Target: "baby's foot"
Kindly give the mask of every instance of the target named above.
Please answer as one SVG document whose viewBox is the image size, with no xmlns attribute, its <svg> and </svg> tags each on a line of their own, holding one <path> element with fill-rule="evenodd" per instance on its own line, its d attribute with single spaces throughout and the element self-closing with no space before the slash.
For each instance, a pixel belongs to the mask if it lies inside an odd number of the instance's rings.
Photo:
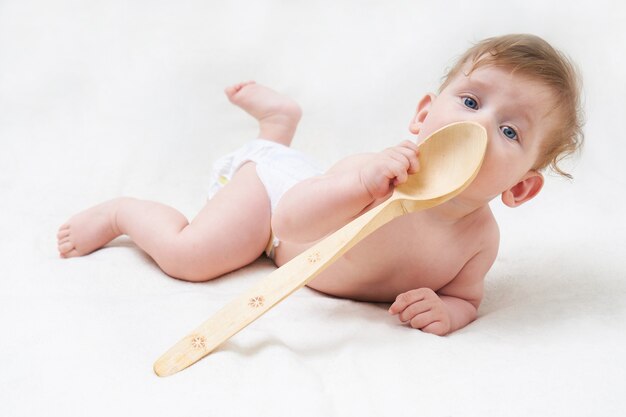
<svg viewBox="0 0 626 417">
<path fill-rule="evenodd" d="M 88 209 L 72 217 L 68 222 L 61 226 L 58 232 L 58 249 L 61 257 L 66 258 L 86 255 L 105 245 L 115 238 L 121 235 L 116 224 L 115 218 L 118 206 L 122 199 L 111 200 Z"/>
<path fill-rule="evenodd" d="M 264 139 L 276 141 L 284 144 L 288 146 L 291 142 L 297 126 L 302 114 L 300 107 L 295 101 L 288 97 L 266 87 L 255 83 L 254 81 L 248 81 L 225 88 L 225 93 L 230 101 L 244 110 L 259 121 L 260 132 L 259 136 Z"/>
</svg>

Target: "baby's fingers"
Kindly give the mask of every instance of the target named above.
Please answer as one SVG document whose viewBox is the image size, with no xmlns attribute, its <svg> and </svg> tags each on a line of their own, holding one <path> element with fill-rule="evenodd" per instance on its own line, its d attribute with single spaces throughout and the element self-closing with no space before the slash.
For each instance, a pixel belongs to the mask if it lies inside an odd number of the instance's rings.
<svg viewBox="0 0 626 417">
<path fill-rule="evenodd" d="M 390 165 L 391 173 L 392 171 L 393 185 L 396 186 L 405 183 L 408 179 L 408 175 L 406 166 L 402 163 L 397 161 L 393 161 Z"/>
<path fill-rule="evenodd" d="M 413 320 L 430 312 L 430 306 L 426 302 L 422 301 L 417 301 L 407 307 L 401 312 L 399 313 L 398 317 L 401 322 L 406 323 L 410 321 L 413 326 Z M 412 327 L 419 328 L 419 327 L 412 326 Z"/>
<path fill-rule="evenodd" d="M 429 310 L 418 314 L 414 316 L 410 319 L 410 326 L 415 329 L 423 329 L 432 324 L 437 322 L 438 316 L 432 311 Z"/>
<path fill-rule="evenodd" d="M 408 140 L 406 140 L 404 141 L 397 146 L 399 146 L 412 150 L 416 154 L 419 148 L 419 147 L 415 142 Z"/>
<path fill-rule="evenodd" d="M 397 314 L 400 321 L 404 323 L 409 323 L 411 327 L 430 333 L 442 336 L 448 333 L 451 327 L 450 318 L 442 301 L 436 293 L 432 289 L 426 288 L 420 288 L 399 295 L 388 311 L 392 314 Z"/>
<path fill-rule="evenodd" d="M 425 296 L 425 291 L 422 289 L 416 289 L 401 294 L 396 297 L 396 299 L 389 309 L 390 314 L 397 314 L 403 311 L 410 305 L 416 302 L 424 300 Z"/>
<path fill-rule="evenodd" d="M 408 167 L 407 171 L 409 174 L 413 174 L 419 171 L 419 162 L 418 155 L 419 153 L 418 146 L 414 143 L 410 141 L 405 141 L 395 148 L 402 156 L 408 163 Z"/>
</svg>

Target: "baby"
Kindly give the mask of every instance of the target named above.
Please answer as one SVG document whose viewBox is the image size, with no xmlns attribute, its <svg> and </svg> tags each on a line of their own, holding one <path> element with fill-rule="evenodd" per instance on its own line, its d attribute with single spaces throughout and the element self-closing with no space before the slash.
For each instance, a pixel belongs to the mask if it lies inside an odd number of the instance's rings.
<svg viewBox="0 0 626 417">
<path fill-rule="evenodd" d="M 434 131 L 452 122 L 474 121 L 487 128 L 488 147 L 481 170 L 473 183 L 457 197 L 436 207 L 397 218 L 368 236 L 307 285 L 311 288 L 335 296 L 368 301 L 393 303 L 388 311 L 413 328 L 443 336 L 474 321 L 483 295 L 483 279 L 498 255 L 499 230 L 488 203 L 499 194 L 505 206 L 516 207 L 535 197 L 543 187 L 542 170 L 549 166 L 562 175 L 570 177 L 556 165 L 561 158 L 574 152 L 582 143 L 579 80 L 571 62 L 542 39 L 531 35 L 509 35 L 483 40 L 463 54 L 447 74 L 438 94 L 429 93 L 422 97 L 408 126 L 418 143 Z M 302 112 L 293 100 L 254 82 L 244 82 L 226 89 L 227 98 L 259 121 L 259 138 L 217 161 L 209 200 L 191 223 L 177 210 L 160 203 L 129 198 L 110 200 L 73 216 L 58 232 L 58 249 L 63 258 L 86 255 L 121 235 L 127 235 L 170 276 L 187 281 L 206 281 L 249 264 L 265 252 L 279 267 L 342 226 L 389 198 L 395 186 L 406 182 L 408 175 L 419 172 L 419 151 L 415 142 L 407 141 L 378 153 L 361 154 L 345 158 L 324 173 L 308 157 L 289 148 Z"/>
</svg>

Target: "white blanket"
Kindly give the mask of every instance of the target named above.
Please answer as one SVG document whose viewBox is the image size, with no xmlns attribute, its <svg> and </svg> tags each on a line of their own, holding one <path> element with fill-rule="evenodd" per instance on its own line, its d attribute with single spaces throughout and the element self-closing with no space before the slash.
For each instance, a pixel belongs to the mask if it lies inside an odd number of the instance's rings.
<svg viewBox="0 0 626 417">
<path fill-rule="evenodd" d="M 626 109 L 624 5 L 608 0 L 554 4 L 538 0 L 512 3 L 493 0 L 436 2 L 410 1 L 245 1 L 0 0 L 0 416 L 460 416 L 618 416 L 626 410 L 626 301 L 625 142 L 623 124 Z M 296 98 L 305 112 L 293 146 L 310 153 L 327 166 L 341 157 L 361 151 L 376 151 L 409 138 L 407 124 L 422 94 L 436 89 L 445 68 L 476 39 L 512 32 L 530 32 L 542 36 L 577 60 L 586 82 L 587 140 L 582 156 L 565 165 L 575 176 L 573 183 L 550 175 L 538 199 L 516 209 L 507 209 L 497 200 L 492 205 L 501 225 L 502 243 L 499 257 L 486 280 L 486 296 L 475 322 L 448 337 L 436 337 L 402 326 L 386 313 L 387 306 L 332 298 L 307 289 L 299 291 L 194 366 L 170 378 L 157 378 L 151 364 L 170 346 L 231 299 L 275 268 L 266 258 L 210 283 L 194 284 L 171 279 L 127 239 L 119 239 L 89 257 L 61 260 L 56 253 L 56 229 L 73 213 L 112 196 L 129 195 L 166 202 L 192 217 L 204 203 L 211 162 L 256 135 L 256 123 L 222 96 L 224 86 L 252 78 Z"/>
</svg>

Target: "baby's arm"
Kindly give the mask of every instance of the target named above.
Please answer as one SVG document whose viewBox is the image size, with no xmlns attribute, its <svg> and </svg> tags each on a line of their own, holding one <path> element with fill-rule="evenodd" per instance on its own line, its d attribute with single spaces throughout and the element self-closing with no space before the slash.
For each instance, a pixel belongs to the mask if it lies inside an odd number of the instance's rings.
<svg viewBox="0 0 626 417">
<path fill-rule="evenodd" d="M 306 180 L 290 189 L 282 198 L 273 215 L 273 231 L 281 240 L 302 243 L 315 241 L 333 232 L 360 215 L 379 204 L 390 196 L 395 186 L 406 182 L 408 175 L 418 171 L 417 145 L 407 140 L 399 145 L 375 154 L 362 154 L 343 159 L 323 175 Z"/>
<path fill-rule="evenodd" d="M 409 291 L 399 295 L 389 309 L 390 314 L 398 314 L 399 319 L 404 323 L 409 323 L 411 327 L 442 336 L 464 327 L 477 318 L 477 311 L 483 296 L 483 284 L 485 275 L 491 267 L 496 258 L 498 245 L 498 235 L 487 240 L 496 244 L 491 244 L 469 260 L 453 280 L 445 286 L 436 292 L 429 288 L 422 288 Z"/>
</svg>

